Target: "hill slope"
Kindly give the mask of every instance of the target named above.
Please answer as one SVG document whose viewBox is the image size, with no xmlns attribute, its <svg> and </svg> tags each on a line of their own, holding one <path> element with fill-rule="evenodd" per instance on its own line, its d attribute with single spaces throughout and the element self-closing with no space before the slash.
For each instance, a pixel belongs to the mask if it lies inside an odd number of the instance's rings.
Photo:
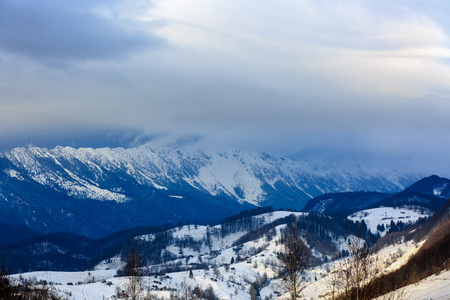
<svg viewBox="0 0 450 300">
<path fill-rule="evenodd" d="M 343 216 L 344 217 L 357 211 L 365 209 L 382 200 L 388 198 L 391 194 L 375 192 L 346 192 L 344 193 L 337 193 L 325 194 L 314 198 L 307 202 L 302 211 L 307 212 L 314 212 L 326 215 Z"/>
<path fill-rule="evenodd" d="M 171 293 L 183 294 L 188 288 L 211 292 L 218 299 L 251 299 L 250 291 L 252 286 L 258 290 L 262 298 L 283 299 L 286 295 L 279 284 L 283 279 L 278 276 L 278 266 L 277 255 L 282 249 L 280 238 L 281 231 L 291 219 L 290 212 L 279 211 L 243 218 L 236 216 L 217 226 L 181 226 L 167 230 L 146 234 L 135 232 L 130 234 L 148 265 L 145 270 L 147 276 L 143 276 L 145 289 L 158 298 L 171 299 Z M 330 283 L 335 272 L 331 270 L 335 267 L 339 269 L 340 263 L 347 258 L 334 255 L 348 251 L 349 240 L 347 234 L 359 232 L 363 227 L 354 223 L 355 227 L 348 227 L 349 223 L 342 219 L 312 214 L 295 213 L 308 233 L 306 240 L 318 262 L 322 260 L 329 262 L 311 268 L 308 272 L 302 296 L 308 299 L 320 299 L 330 292 Z M 121 260 L 121 249 L 118 249 L 93 269 L 82 272 L 32 272 L 13 276 L 16 280 L 37 278 L 55 284 L 56 289 L 71 299 L 98 299 L 111 296 L 121 290 L 126 290 L 127 277 L 116 277 L 116 270 L 122 268 L 125 262 Z M 409 268 L 408 257 L 435 257 L 435 255 L 425 255 L 427 250 L 435 248 L 436 243 L 424 244 L 420 249 L 412 242 L 388 246 L 378 253 L 376 261 L 384 266 L 383 270 L 390 272 Z M 392 280 L 374 292 L 389 291 Z M 448 285 L 441 283 L 442 292 L 448 292 Z M 438 249 L 450 249 L 443 244 Z M 434 234 L 441 237 L 439 229 Z M 436 261 L 441 267 L 443 261 Z M 413 271 L 405 273 L 415 275 Z M 337 259 L 330 262 L 330 258 Z M 419 289 L 415 284 L 414 289 Z"/>
<path fill-rule="evenodd" d="M 305 212 L 314 212 L 332 216 L 340 216 L 345 217 L 353 213 L 367 209 L 373 209 L 381 206 L 394 208 L 408 206 L 414 210 L 422 210 L 428 214 L 436 211 L 447 201 L 447 197 L 449 193 L 450 183 L 449 179 L 439 177 L 434 175 L 421 179 L 405 189 L 397 193 L 393 194 L 374 192 L 346 192 L 325 194 L 314 198 L 308 201 L 302 210 Z"/>
<path fill-rule="evenodd" d="M 433 175 L 428 177 L 424 178 L 413 184 L 409 187 L 405 189 L 405 192 L 414 192 L 429 195 L 431 195 L 446 199 L 450 198 L 450 179 L 440 177 L 436 175 Z"/>
</svg>

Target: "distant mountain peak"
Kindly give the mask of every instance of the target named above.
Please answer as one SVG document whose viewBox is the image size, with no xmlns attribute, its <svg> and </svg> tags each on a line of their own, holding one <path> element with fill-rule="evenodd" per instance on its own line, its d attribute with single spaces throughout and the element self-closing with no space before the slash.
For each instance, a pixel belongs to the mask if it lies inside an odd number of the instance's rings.
<svg viewBox="0 0 450 300">
<path fill-rule="evenodd" d="M 73 232 L 78 232 L 76 220 L 89 227 L 88 215 L 96 219 L 97 224 L 90 227 L 101 226 L 107 231 L 138 225 L 159 224 L 172 221 L 213 218 L 221 218 L 245 208 L 259 206 L 301 209 L 307 201 L 316 196 L 326 193 L 360 190 L 396 193 L 424 176 L 420 173 L 370 169 L 362 167 L 350 168 L 337 168 L 326 164 L 292 160 L 272 155 L 245 151 L 211 152 L 197 150 L 159 149 L 142 146 L 135 148 L 86 148 L 58 147 L 51 149 L 33 147 L 29 148 L 17 148 L 0 155 L 0 196 L 11 202 L 0 207 L 0 212 L 8 214 L 15 209 L 21 210 L 20 216 L 10 215 L 14 222 L 42 230 L 55 230 L 56 220 L 73 227 Z M 122 214 L 114 217 L 102 215 Z M 199 209 L 205 210 L 200 214 Z"/>
<path fill-rule="evenodd" d="M 405 192 L 417 192 L 429 195 L 433 195 L 439 197 L 448 199 L 450 196 L 450 179 L 440 177 L 436 175 L 431 175 L 420 180 L 416 182 L 407 188 L 406 187 Z"/>
</svg>

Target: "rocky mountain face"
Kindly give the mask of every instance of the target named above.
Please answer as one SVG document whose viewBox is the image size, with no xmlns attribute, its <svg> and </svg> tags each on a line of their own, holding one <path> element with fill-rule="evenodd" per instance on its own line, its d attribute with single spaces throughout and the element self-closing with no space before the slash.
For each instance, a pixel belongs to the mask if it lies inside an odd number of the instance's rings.
<svg viewBox="0 0 450 300">
<path fill-rule="evenodd" d="M 362 167 L 345 169 L 333 167 L 325 164 L 291 160 L 265 154 L 236 151 L 223 153 L 164 149 L 157 150 L 143 146 L 136 148 L 103 148 L 99 149 L 59 147 L 53 149 L 37 148 L 17 148 L 0 155 L 0 211 L 4 224 L 25 225 L 39 232 L 66 231 L 96 237 L 134 226 L 161 224 L 168 222 L 207 222 L 220 219 L 245 209 L 260 206 L 300 209 L 312 198 L 326 193 L 363 190 L 389 193 L 398 192 L 421 178 L 425 174 L 368 169 Z"/>
</svg>

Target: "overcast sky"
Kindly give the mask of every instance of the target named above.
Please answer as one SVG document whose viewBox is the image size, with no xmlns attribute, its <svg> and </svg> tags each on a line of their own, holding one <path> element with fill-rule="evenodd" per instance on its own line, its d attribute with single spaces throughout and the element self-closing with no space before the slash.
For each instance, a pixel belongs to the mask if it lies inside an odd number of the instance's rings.
<svg viewBox="0 0 450 300">
<path fill-rule="evenodd" d="M 133 146 L 148 143 L 156 147 L 191 147 L 209 150 L 240 149 L 265 152 L 297 158 L 324 160 L 347 164 L 416 169 L 450 173 L 450 15 L 450 4 L 446 1 L 403 1 L 203 0 L 133 0 L 0 0 L 0 150 L 5 151 L 19 146 L 32 145 L 50 147 L 58 145 L 78 147 Z"/>
</svg>

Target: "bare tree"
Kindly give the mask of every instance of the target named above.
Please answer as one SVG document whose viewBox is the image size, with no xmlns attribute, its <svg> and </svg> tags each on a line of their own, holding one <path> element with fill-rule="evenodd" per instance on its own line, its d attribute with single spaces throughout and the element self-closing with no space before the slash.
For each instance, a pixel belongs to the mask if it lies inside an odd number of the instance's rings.
<svg viewBox="0 0 450 300">
<path fill-rule="evenodd" d="M 344 292 L 348 299 L 354 299 L 359 300 L 366 299 L 365 295 L 362 294 L 362 287 L 378 274 L 378 269 L 376 265 L 372 263 L 369 249 L 364 240 L 351 234 L 349 238 L 348 248 L 350 257 L 344 260 Z"/>
<path fill-rule="evenodd" d="M 299 223 L 296 217 L 293 214 L 291 221 L 282 233 L 281 241 L 282 243 L 283 249 L 279 256 L 280 267 L 279 271 L 279 275 L 282 279 L 282 288 L 289 293 L 291 300 L 295 300 L 298 296 L 303 284 L 306 280 L 307 270 L 310 264 L 311 258 L 311 252 L 306 243 L 305 237 L 306 233 L 299 227 Z"/>
<path fill-rule="evenodd" d="M 337 299 L 338 294 L 341 292 L 342 285 L 340 269 L 335 269 L 327 265 L 326 269 L 327 273 L 328 274 L 326 278 L 327 286 L 329 290 L 329 292 L 326 297 L 326 299 L 334 300 Z"/>
<path fill-rule="evenodd" d="M 135 243 L 133 242 L 131 245 L 130 249 L 126 256 L 125 261 L 124 273 L 128 278 L 126 282 L 126 287 L 127 291 L 130 295 L 132 300 L 140 300 L 140 294 L 143 282 L 142 279 L 143 274 L 144 260 L 142 256 Z"/>
<path fill-rule="evenodd" d="M 365 241 L 361 239 L 361 235 L 357 236 L 353 235 L 348 235 L 348 252 L 349 256 L 345 258 L 338 264 L 332 279 L 334 285 L 331 292 L 334 300 L 337 293 L 336 299 L 363 300 L 372 299 L 374 288 L 374 280 L 380 273 L 378 258 L 370 254 L 372 254 Z"/>
<path fill-rule="evenodd" d="M 329 275 L 329 286 L 330 288 L 329 299 L 350 300 L 369 300 L 379 295 L 382 288 L 377 280 L 381 274 L 380 264 L 377 256 L 372 253 L 364 240 L 351 234 L 348 238 L 348 248 L 349 256 L 343 259 Z M 380 299 L 387 300 L 401 300 L 406 298 L 404 289 L 400 289 L 386 295 L 380 297 Z"/>
<path fill-rule="evenodd" d="M 192 287 L 188 283 L 188 277 L 186 276 L 184 276 L 181 285 L 181 291 L 182 293 L 180 297 L 179 298 L 183 300 L 188 300 L 193 299 Z M 189 278 L 193 278 L 191 277 L 189 276 Z M 192 272 L 192 271 L 193 270 L 189 271 Z"/>
</svg>

